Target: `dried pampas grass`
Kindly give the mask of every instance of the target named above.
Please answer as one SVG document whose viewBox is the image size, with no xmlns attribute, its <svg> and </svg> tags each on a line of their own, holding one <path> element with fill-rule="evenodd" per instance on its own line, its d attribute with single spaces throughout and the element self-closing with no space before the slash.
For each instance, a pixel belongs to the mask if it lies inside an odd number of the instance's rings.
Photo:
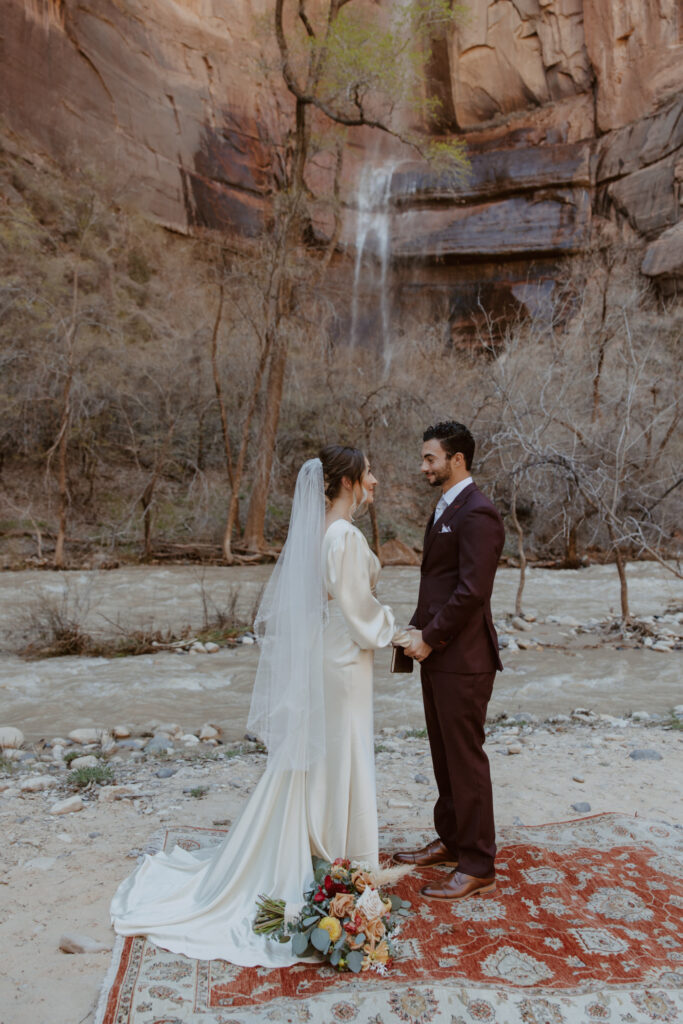
<svg viewBox="0 0 683 1024">
<path fill-rule="evenodd" d="M 388 887 L 395 885 L 405 877 L 414 871 L 414 865 L 394 865 L 386 867 L 381 867 L 369 873 L 371 883 L 375 888 Z"/>
</svg>

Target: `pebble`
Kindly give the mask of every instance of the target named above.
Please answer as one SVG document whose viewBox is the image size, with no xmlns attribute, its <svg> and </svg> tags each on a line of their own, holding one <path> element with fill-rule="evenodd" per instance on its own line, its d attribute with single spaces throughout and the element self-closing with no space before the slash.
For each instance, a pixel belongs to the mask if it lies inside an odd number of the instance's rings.
<svg viewBox="0 0 683 1024">
<path fill-rule="evenodd" d="M 514 638 L 510 637 L 506 649 L 508 653 L 514 653 L 519 651 L 519 646 Z"/>
<path fill-rule="evenodd" d="M 414 782 L 421 784 L 429 784 L 431 780 L 425 775 L 421 773 L 419 773 L 414 776 Z"/>
<path fill-rule="evenodd" d="M 651 749 L 637 749 L 630 752 L 629 757 L 634 760 L 661 760 L 662 756 L 658 751 Z"/>
<path fill-rule="evenodd" d="M 3 750 L 11 748 L 16 749 L 20 748 L 24 742 L 24 735 L 19 728 L 11 726 L 0 727 L 0 746 Z"/>
<path fill-rule="evenodd" d="M 512 743 L 507 746 L 507 755 L 520 754 L 522 751 L 522 745 L 519 743 Z"/>
<path fill-rule="evenodd" d="M 584 778 L 578 775 L 575 775 L 571 778 L 576 782 L 582 784 L 586 781 L 585 780 Z"/>
<path fill-rule="evenodd" d="M 392 798 L 388 800 L 388 806 L 393 808 L 400 809 L 408 809 L 413 806 L 410 801 L 404 800 L 398 800 Z"/>
<path fill-rule="evenodd" d="M 648 721 L 651 717 L 649 713 L 645 711 L 634 711 L 631 716 L 632 720 L 637 721 Z"/>
<path fill-rule="evenodd" d="M 177 768 L 168 767 L 164 767 L 155 772 L 156 777 L 161 778 L 169 778 L 173 776 L 178 770 Z"/>
<path fill-rule="evenodd" d="M 54 776 L 48 775 L 39 775 L 28 778 L 19 784 L 19 790 L 22 792 L 37 792 L 58 786 L 58 780 Z"/>
<path fill-rule="evenodd" d="M 241 638 L 239 642 L 245 645 L 255 645 L 255 640 L 253 637 L 246 635 Z"/>
<path fill-rule="evenodd" d="M 683 704 L 679 704 L 673 708 L 673 715 L 678 718 L 683 719 Z"/>
<path fill-rule="evenodd" d="M 527 632 L 532 630 L 533 626 L 528 622 L 518 616 L 514 616 L 511 621 L 512 626 L 519 631 Z"/>
<path fill-rule="evenodd" d="M 98 766 L 99 760 L 96 756 L 88 754 L 83 756 L 77 757 L 72 760 L 71 761 L 69 766 L 71 770 L 76 770 L 80 768 L 93 768 Z"/>
<path fill-rule="evenodd" d="M 109 952 L 112 946 L 100 942 L 88 936 L 75 933 L 65 933 L 60 937 L 59 944 L 59 948 L 62 952 L 72 954 L 82 954 L 104 952 Z"/>
<path fill-rule="evenodd" d="M 99 728 L 78 728 L 73 730 L 68 734 L 68 738 L 74 742 L 83 745 L 94 743 L 100 743 L 104 734 L 104 730 Z"/>
<path fill-rule="evenodd" d="M 574 811 L 578 813 L 587 813 L 591 811 L 591 807 L 590 803 L 586 802 L 578 802 L 571 805 L 571 806 Z"/>
<path fill-rule="evenodd" d="M 128 739 L 131 735 L 131 730 L 128 726 L 124 725 L 115 725 L 112 730 L 112 735 L 117 739 Z"/>
<path fill-rule="evenodd" d="M 191 746 L 199 744 L 200 741 L 198 737 L 193 734 L 187 734 L 181 735 L 181 741 L 187 746 Z"/>
<path fill-rule="evenodd" d="M 211 654 L 216 653 L 220 651 L 220 645 L 210 641 L 205 643 L 205 647 L 206 653 Z"/>
<path fill-rule="evenodd" d="M 673 643 L 661 640 L 654 643 L 650 649 L 654 651 L 663 652 L 671 652 L 673 649 Z"/>
<path fill-rule="evenodd" d="M 208 653 L 205 645 L 198 641 L 191 645 L 189 652 L 191 654 L 204 654 Z"/>
<path fill-rule="evenodd" d="M 146 753 L 162 752 L 173 753 L 173 744 L 171 740 L 167 735 L 161 734 L 155 734 L 148 742 L 145 746 L 144 749 Z"/>
<path fill-rule="evenodd" d="M 76 812 L 83 810 L 85 806 L 81 796 L 75 795 L 54 804 L 50 810 L 50 814 L 59 815 Z"/>
<path fill-rule="evenodd" d="M 56 762 L 60 762 L 63 760 L 64 750 L 64 746 L 57 744 L 52 747 L 52 759 Z"/>
</svg>

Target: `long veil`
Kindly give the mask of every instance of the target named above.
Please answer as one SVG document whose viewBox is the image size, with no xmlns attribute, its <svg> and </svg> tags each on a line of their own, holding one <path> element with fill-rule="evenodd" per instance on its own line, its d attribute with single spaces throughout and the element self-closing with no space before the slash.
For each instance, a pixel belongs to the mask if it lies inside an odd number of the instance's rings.
<svg viewBox="0 0 683 1024">
<path fill-rule="evenodd" d="M 269 764 L 283 770 L 304 771 L 325 754 L 325 734 L 322 633 L 327 614 L 327 602 L 322 563 L 325 512 L 324 479 L 321 460 L 315 458 L 304 463 L 297 478 L 287 539 L 264 593 L 256 618 L 255 629 L 261 640 L 261 652 L 252 695 L 248 728 L 259 736 L 268 748 Z"/>
</svg>

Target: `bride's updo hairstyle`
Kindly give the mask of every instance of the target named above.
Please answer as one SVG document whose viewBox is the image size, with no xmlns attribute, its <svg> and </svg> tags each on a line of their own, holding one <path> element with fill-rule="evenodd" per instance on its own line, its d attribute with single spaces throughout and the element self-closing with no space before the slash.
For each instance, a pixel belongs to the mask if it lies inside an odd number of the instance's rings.
<svg viewBox="0 0 683 1024">
<path fill-rule="evenodd" d="M 341 445 L 328 445 L 320 450 L 319 455 L 323 469 L 326 498 L 330 501 L 334 500 L 340 493 L 343 478 L 346 477 L 354 484 L 361 481 L 366 469 L 366 456 L 360 449 Z"/>
</svg>

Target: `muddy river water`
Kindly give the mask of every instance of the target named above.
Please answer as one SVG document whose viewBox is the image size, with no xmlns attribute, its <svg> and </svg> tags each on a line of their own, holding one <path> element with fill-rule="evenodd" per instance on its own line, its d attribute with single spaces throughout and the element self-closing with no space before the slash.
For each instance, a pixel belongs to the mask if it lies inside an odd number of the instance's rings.
<svg viewBox="0 0 683 1024">
<path fill-rule="evenodd" d="M 0 581 L 0 724 L 17 724 L 29 739 L 59 735 L 81 725 L 111 726 L 119 722 L 173 721 L 191 730 L 208 720 L 221 725 L 228 739 L 239 739 L 244 732 L 258 649 L 245 645 L 210 655 L 157 654 L 114 659 L 70 657 L 26 662 L 11 652 L 11 637 L 40 595 L 59 602 L 65 593 L 86 628 L 111 634 L 114 628 L 172 628 L 202 625 L 202 599 L 223 608 L 237 589 L 239 606 L 248 614 L 269 574 L 269 566 L 231 568 L 171 566 L 162 568 L 129 567 L 103 572 L 3 572 Z M 578 571 L 530 570 L 525 597 L 525 609 L 538 615 L 530 633 L 520 634 L 554 646 L 502 654 L 505 670 L 497 676 L 490 712 L 564 713 L 578 706 L 617 715 L 634 709 L 665 713 L 683 700 L 681 651 L 661 652 L 600 642 L 596 633 L 573 633 L 572 622 L 547 623 L 548 616 L 583 622 L 605 619 L 618 611 L 618 584 L 614 566 L 594 566 Z M 388 651 L 376 654 L 375 705 L 377 726 L 423 726 L 419 674 L 390 676 Z M 634 615 L 659 615 L 677 608 L 677 617 L 668 616 L 669 627 L 683 611 L 683 583 L 655 564 L 641 563 L 629 566 L 631 607 Z M 386 568 L 381 577 L 378 597 L 393 607 L 399 623 L 407 622 L 415 603 L 420 573 L 414 568 Z M 513 606 L 518 574 L 514 569 L 500 569 L 497 576 L 493 602 L 494 617 L 501 623 Z"/>
</svg>

